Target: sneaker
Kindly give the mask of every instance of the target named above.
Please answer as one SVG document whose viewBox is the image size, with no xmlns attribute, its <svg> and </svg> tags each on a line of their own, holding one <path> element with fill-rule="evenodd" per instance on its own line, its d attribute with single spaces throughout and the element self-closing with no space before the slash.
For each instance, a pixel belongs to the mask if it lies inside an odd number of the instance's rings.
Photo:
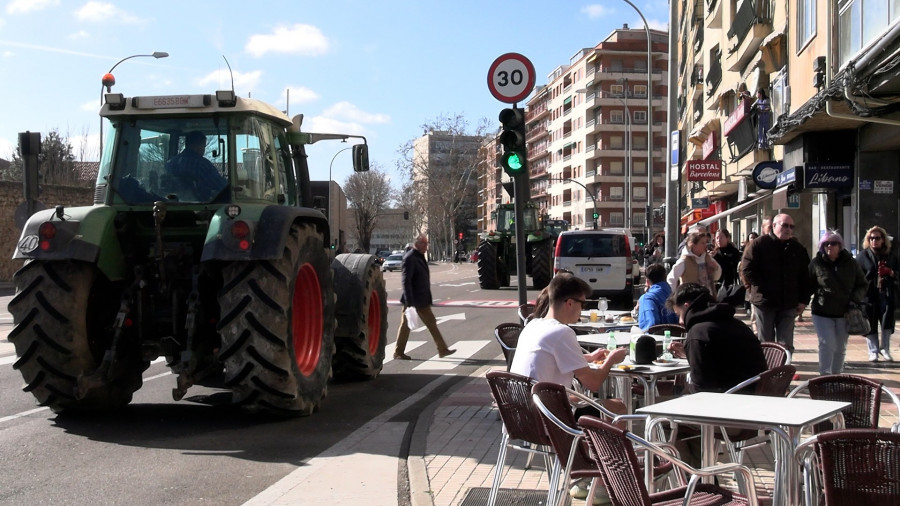
<svg viewBox="0 0 900 506">
<path fill-rule="evenodd" d="M 439 352 L 439 357 L 442 358 L 452 355 L 457 351 L 454 349 L 448 349 L 442 352 Z"/>
<path fill-rule="evenodd" d="M 888 349 L 884 349 L 880 351 L 881 355 L 885 360 L 889 362 L 893 362 L 893 359 Z"/>
<path fill-rule="evenodd" d="M 404 354 L 406 353 L 394 353 L 393 358 L 397 360 L 411 360 L 411 356 Z"/>
<path fill-rule="evenodd" d="M 868 360 L 871 362 L 877 362 L 878 360 L 878 353 L 870 352 L 869 351 Z"/>
<path fill-rule="evenodd" d="M 570 496 L 576 499 L 586 499 L 590 491 L 591 483 L 591 479 L 580 479 L 575 481 L 569 492 Z M 611 501 L 605 488 L 601 485 L 596 488 L 592 503 L 595 506 L 601 506 L 611 504 Z"/>
</svg>

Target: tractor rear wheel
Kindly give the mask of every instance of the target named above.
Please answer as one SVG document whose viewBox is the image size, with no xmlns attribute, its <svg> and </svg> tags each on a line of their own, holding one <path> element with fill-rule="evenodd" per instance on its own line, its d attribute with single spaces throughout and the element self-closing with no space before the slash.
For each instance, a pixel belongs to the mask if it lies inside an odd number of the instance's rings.
<svg viewBox="0 0 900 506">
<path fill-rule="evenodd" d="M 532 251 L 531 272 L 534 289 L 541 290 L 548 285 L 553 276 L 553 268 L 552 264 L 553 250 L 553 243 L 550 239 L 534 244 Z"/>
<path fill-rule="evenodd" d="M 495 246 L 491 243 L 487 241 L 482 241 L 478 247 L 478 276 L 481 289 L 498 289 L 500 285 L 498 277 L 497 254 Z"/>
<path fill-rule="evenodd" d="M 384 362 L 388 320 L 387 296 L 383 276 L 375 262 L 375 256 L 362 254 L 341 254 L 331 263 L 335 274 L 334 284 L 337 297 L 336 312 L 337 325 L 335 333 L 336 352 L 333 364 L 333 372 L 336 379 L 343 380 L 359 380 L 374 379 L 381 372 Z"/>
<path fill-rule="evenodd" d="M 55 412 L 77 410 L 92 411 L 114 409 L 128 404 L 142 384 L 142 373 L 148 364 L 142 361 L 138 350 L 123 339 L 118 345 L 115 359 L 106 371 L 99 371 L 105 353 L 112 341 L 112 325 L 119 307 L 116 290 L 93 265 L 76 261 L 31 261 L 25 264 L 14 276 L 16 294 L 8 306 L 16 324 L 8 338 L 15 346 L 18 359 L 12 366 L 21 372 L 26 384 L 24 390 L 33 393 L 40 405 L 49 407 Z M 91 387 L 79 389 L 79 384 Z"/>
<path fill-rule="evenodd" d="M 218 327 L 223 342 L 218 356 L 225 366 L 225 385 L 233 390 L 233 402 L 250 410 L 295 416 L 309 415 L 317 410 L 326 394 L 334 348 L 334 297 L 331 267 L 322 236 L 311 223 L 296 223 L 291 227 L 281 259 L 231 263 L 223 269 L 223 287 L 219 295 L 222 314 Z"/>
</svg>

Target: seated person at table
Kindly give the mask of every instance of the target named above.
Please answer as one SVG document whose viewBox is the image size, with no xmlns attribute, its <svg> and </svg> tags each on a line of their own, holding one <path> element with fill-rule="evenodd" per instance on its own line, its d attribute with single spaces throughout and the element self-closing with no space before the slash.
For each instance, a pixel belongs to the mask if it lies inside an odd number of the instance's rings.
<svg viewBox="0 0 900 506">
<path fill-rule="evenodd" d="M 671 288 L 666 279 L 667 274 L 664 266 L 657 263 L 647 267 L 645 271 L 645 277 L 646 293 L 640 296 L 638 303 L 638 326 L 645 331 L 651 326 L 659 324 L 671 324 L 678 323 L 678 316 L 672 311 L 666 307 L 666 302 L 671 294 Z"/>
<path fill-rule="evenodd" d="M 532 319 L 521 332 L 510 371 L 540 381 L 554 382 L 570 388 L 575 377 L 586 389 L 597 392 L 606 379 L 612 366 L 623 361 L 627 354 L 628 349 L 620 348 L 611 352 L 605 349 L 599 349 L 591 353 L 585 354 L 578 343 L 575 332 L 568 325 L 579 321 L 583 307 L 591 293 L 591 288 L 586 282 L 568 273 L 560 273 L 553 278 L 547 288 L 549 308 L 545 317 Z M 580 499 L 586 497 L 590 486 L 590 481 L 578 480 L 570 490 L 572 496 Z M 627 409 L 622 401 L 617 399 L 607 399 L 602 402 L 608 410 L 618 413 L 625 413 Z M 599 416 L 595 409 L 588 411 L 580 409 L 575 412 L 576 417 L 587 414 Z M 604 359 L 603 363 L 598 369 L 591 368 L 588 363 Z M 594 497 L 595 501 L 603 497 L 603 491 L 598 487 Z"/>
<path fill-rule="evenodd" d="M 687 283 L 679 286 L 667 301 L 667 306 L 675 312 L 687 330 L 685 342 L 672 342 L 670 350 L 676 357 L 687 358 L 690 364 L 691 391 L 722 392 L 766 370 L 767 364 L 759 340 L 748 326 L 734 317 L 735 309 L 728 303 L 715 303 L 707 287 L 696 283 Z"/>
</svg>

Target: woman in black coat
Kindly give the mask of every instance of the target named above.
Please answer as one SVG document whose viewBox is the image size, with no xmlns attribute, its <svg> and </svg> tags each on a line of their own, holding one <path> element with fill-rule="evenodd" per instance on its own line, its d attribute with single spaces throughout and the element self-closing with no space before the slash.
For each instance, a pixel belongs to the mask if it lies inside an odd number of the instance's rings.
<svg viewBox="0 0 900 506">
<path fill-rule="evenodd" d="M 894 314 L 898 277 L 896 271 L 900 270 L 900 262 L 891 249 L 891 241 L 884 229 L 878 226 L 874 226 L 865 233 L 863 245 L 864 249 L 857 255 L 856 259 L 865 274 L 869 284 L 867 292 L 868 312 L 871 329 L 870 334 L 866 336 L 868 341 L 869 361 L 876 362 L 881 357 L 888 361 L 892 361 L 890 350 L 890 337 L 894 330 L 895 324 Z M 879 344 L 878 325 L 881 325 L 881 339 Z"/>
</svg>

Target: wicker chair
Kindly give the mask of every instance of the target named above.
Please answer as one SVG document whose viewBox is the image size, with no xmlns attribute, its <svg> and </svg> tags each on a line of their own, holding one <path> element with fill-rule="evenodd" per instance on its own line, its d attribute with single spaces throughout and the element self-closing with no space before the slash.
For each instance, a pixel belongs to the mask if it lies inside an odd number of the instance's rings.
<svg viewBox="0 0 900 506">
<path fill-rule="evenodd" d="M 594 480 L 588 498 L 594 497 L 595 488 L 598 484 L 596 478 L 601 478 L 600 472 L 591 458 L 583 433 L 577 424 L 571 399 L 576 398 L 581 406 L 590 406 L 603 415 L 605 419 L 618 421 L 631 419 L 646 421 L 646 415 L 617 415 L 596 402 L 588 396 L 555 383 L 547 382 L 539 382 L 532 387 L 532 395 L 534 403 L 542 415 L 542 421 L 558 459 L 564 466 L 560 484 L 565 485 L 570 478 L 580 479 L 584 478 Z M 673 466 L 667 460 L 654 467 L 654 476 L 660 476 L 672 470 Z M 680 485 L 684 484 L 683 475 L 678 475 Z M 554 493 L 565 493 L 564 486 Z"/>
<path fill-rule="evenodd" d="M 489 371 L 486 377 L 503 423 L 501 443 L 494 477 L 487 506 L 492 506 L 496 503 L 504 468 L 507 448 L 543 455 L 550 480 L 547 501 L 548 505 L 558 487 L 557 481 L 560 473 L 559 459 L 555 459 L 550 440 L 543 426 L 540 413 L 534 405 L 530 392 L 535 381 L 524 376 L 502 371 Z M 522 441 L 521 445 L 512 443 L 513 440 Z"/>
<path fill-rule="evenodd" d="M 501 323 L 495 327 L 494 334 L 495 338 L 500 345 L 507 365 L 506 369 L 509 371 L 514 357 L 519 335 L 524 327 L 518 323 Z"/>
<path fill-rule="evenodd" d="M 847 374 L 838 374 L 815 377 L 797 387 L 788 396 L 793 397 L 803 390 L 808 390 L 811 399 L 838 401 L 852 403 L 842 411 L 846 428 L 878 428 L 881 403 L 884 395 L 888 396 L 898 414 L 898 421 L 892 424 L 892 431 L 900 431 L 900 401 L 896 395 L 882 384 L 866 377 Z M 813 427 L 814 434 L 829 430 L 833 427 L 830 422 L 823 422 Z"/>
<path fill-rule="evenodd" d="M 647 334 L 658 335 L 663 335 L 666 330 L 670 331 L 672 337 L 681 337 L 685 336 L 687 331 L 685 327 L 679 324 L 657 324 L 650 326 L 647 330 Z"/>
<path fill-rule="evenodd" d="M 754 479 L 749 469 L 741 464 L 724 464 L 708 469 L 696 469 L 673 457 L 657 446 L 631 433 L 596 418 L 585 416 L 577 421 L 584 431 L 591 449 L 590 456 L 598 468 L 613 504 L 621 506 L 687 503 L 694 505 L 757 505 Z M 655 456 L 670 461 L 674 466 L 692 475 L 687 485 L 665 491 L 649 494 L 644 482 L 640 479 L 641 473 L 638 460 L 633 445 L 649 451 Z M 740 474 L 747 484 L 745 497 L 714 485 L 698 483 L 700 478 L 735 472 Z"/>
<path fill-rule="evenodd" d="M 784 346 L 775 342 L 762 342 L 761 346 L 769 369 L 786 365 L 790 365 L 792 361 L 792 356 L 790 351 Z"/>
<path fill-rule="evenodd" d="M 518 306 L 518 310 L 517 313 L 523 325 L 527 323 L 534 312 L 535 308 L 535 304 L 531 303 L 526 303 Z"/>
<path fill-rule="evenodd" d="M 811 483 L 817 478 L 821 480 L 825 506 L 855 504 L 874 506 L 895 506 L 900 500 L 900 465 L 900 434 L 879 429 L 845 429 L 820 433 L 801 443 L 795 451 L 795 458 L 804 466 L 804 477 L 806 504 L 813 504 L 813 494 L 820 490 Z"/>
</svg>

